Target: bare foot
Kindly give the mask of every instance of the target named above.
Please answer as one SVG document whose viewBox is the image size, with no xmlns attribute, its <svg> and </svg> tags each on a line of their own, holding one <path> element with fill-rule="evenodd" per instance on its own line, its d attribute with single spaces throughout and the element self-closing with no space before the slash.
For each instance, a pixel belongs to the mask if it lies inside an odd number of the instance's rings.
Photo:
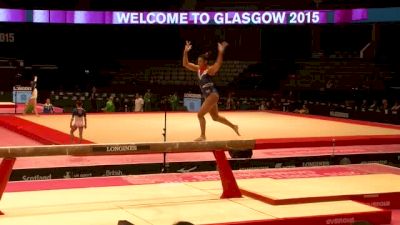
<svg viewBox="0 0 400 225">
<path fill-rule="evenodd" d="M 200 137 L 194 140 L 194 141 L 198 142 L 207 140 L 206 139 L 206 137 L 204 136 L 200 136 Z"/>
<path fill-rule="evenodd" d="M 238 125 L 234 125 L 233 129 L 239 137 L 240 136 L 241 136 L 239 132 L 239 126 Z"/>
</svg>

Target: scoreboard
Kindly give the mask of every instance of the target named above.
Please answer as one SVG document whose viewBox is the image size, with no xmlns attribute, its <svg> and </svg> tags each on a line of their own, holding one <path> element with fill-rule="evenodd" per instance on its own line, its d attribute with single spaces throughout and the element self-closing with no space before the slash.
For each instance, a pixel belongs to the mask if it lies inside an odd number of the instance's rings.
<svg viewBox="0 0 400 225">
<path fill-rule="evenodd" d="M 368 8 L 346 9 L 322 10 L 290 10 L 268 11 L 184 11 L 175 12 L 167 11 L 143 11 L 139 12 L 125 11 L 75 11 L 53 10 L 38 10 L 8 9 L 0 8 L 0 22 L 9 22 L 16 23 L 20 22 L 37 23 L 74 24 L 112 24 L 116 25 L 120 24 L 139 25 L 290 25 L 313 24 L 346 23 L 358 23 L 391 22 L 400 21 L 400 8 Z M 4 33 L 2 40 L 12 42 L 14 38 L 12 34 Z"/>
</svg>

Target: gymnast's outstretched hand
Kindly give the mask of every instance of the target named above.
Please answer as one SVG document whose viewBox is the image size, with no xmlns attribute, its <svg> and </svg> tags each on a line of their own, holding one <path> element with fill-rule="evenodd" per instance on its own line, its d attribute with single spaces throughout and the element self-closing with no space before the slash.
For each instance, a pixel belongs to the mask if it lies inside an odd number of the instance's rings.
<svg viewBox="0 0 400 225">
<path fill-rule="evenodd" d="M 226 48 L 229 44 L 225 41 L 224 42 L 218 43 L 218 51 L 220 52 L 224 52 Z"/>
<path fill-rule="evenodd" d="M 186 42 L 184 50 L 185 52 L 189 52 L 192 48 L 191 42 L 190 41 L 186 41 Z"/>
</svg>

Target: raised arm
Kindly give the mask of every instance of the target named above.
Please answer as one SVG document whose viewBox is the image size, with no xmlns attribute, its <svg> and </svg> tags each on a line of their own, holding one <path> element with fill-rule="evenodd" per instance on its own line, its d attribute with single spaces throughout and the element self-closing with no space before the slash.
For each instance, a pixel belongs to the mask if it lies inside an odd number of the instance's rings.
<svg viewBox="0 0 400 225">
<path fill-rule="evenodd" d="M 226 47 L 228 46 L 228 43 L 226 42 L 221 42 L 223 43 L 218 43 L 218 54 L 217 58 L 215 62 L 208 70 L 208 74 L 211 75 L 215 75 L 219 70 L 222 65 L 224 52 Z"/>
<path fill-rule="evenodd" d="M 189 70 L 197 72 L 198 70 L 198 65 L 196 65 L 192 63 L 189 62 L 188 57 L 188 52 L 191 50 L 192 46 L 190 42 L 191 41 L 186 41 L 186 44 L 183 53 L 182 65 Z"/>
</svg>

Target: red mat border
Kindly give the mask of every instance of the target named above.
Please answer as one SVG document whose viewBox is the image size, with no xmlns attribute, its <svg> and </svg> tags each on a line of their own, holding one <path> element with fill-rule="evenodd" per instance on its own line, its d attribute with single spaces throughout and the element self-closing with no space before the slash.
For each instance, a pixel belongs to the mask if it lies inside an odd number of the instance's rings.
<svg viewBox="0 0 400 225">
<path fill-rule="evenodd" d="M 21 129 L 22 127 L 17 124 L 13 123 L 14 122 L 15 122 L 14 118 L 18 118 L 14 116 L 8 116 L 2 115 L 4 116 L 0 116 L 0 126 L 29 138 L 30 138 L 40 143 L 46 145 L 48 145 L 55 144 L 53 143 L 47 139 L 42 137 L 42 136 L 30 131 L 26 129 Z"/>
<path fill-rule="evenodd" d="M 15 105 L 13 104 L 0 104 L 0 108 L 2 109 L 7 108 L 7 109 L 11 109 L 15 108 Z"/>
<path fill-rule="evenodd" d="M 289 116 L 291 116 L 303 118 L 307 118 L 323 120 L 346 123 L 360 125 L 370 126 L 384 128 L 395 129 L 400 130 L 400 125 L 390 124 L 381 123 L 375 122 L 358 120 L 342 118 L 323 116 L 318 115 L 302 114 L 288 112 L 274 111 L 261 111 L 263 112 L 277 114 Z"/>
<path fill-rule="evenodd" d="M 262 139 L 257 139 L 254 150 L 259 149 L 281 148 L 304 147 L 320 147 L 341 146 L 364 145 L 372 145 L 395 144 L 400 144 L 400 135 L 365 135 L 363 136 L 348 136 L 326 137 L 316 137 L 294 138 L 284 138 Z"/>
<path fill-rule="evenodd" d="M 70 144 L 70 137 L 69 135 L 51 128 L 14 116 L 7 116 L 3 115 L 5 116 L 0 116 L 0 125 L 10 130 L 37 141 L 42 144 L 46 145 L 59 144 Z M 82 143 L 85 144 L 94 143 L 87 140 L 83 140 Z"/>
</svg>

